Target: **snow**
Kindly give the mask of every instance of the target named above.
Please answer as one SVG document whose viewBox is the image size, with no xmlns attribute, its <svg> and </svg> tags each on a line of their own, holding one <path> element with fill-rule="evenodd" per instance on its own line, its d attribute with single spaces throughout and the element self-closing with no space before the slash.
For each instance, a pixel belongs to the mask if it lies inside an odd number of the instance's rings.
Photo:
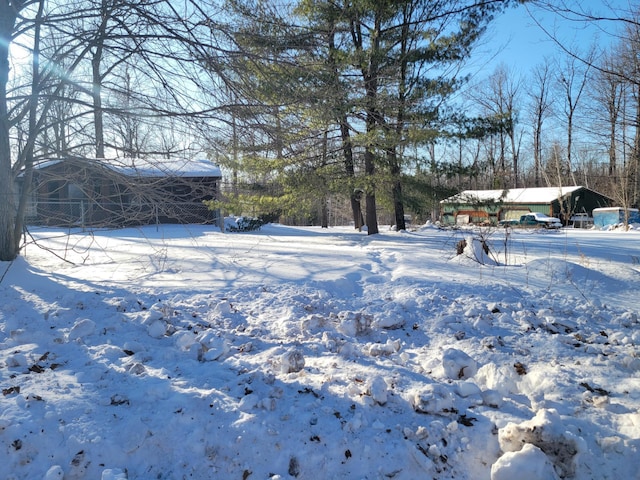
<svg viewBox="0 0 640 480">
<path fill-rule="evenodd" d="M 86 161 L 90 163 L 100 163 L 105 167 L 111 169 L 124 175 L 140 177 L 150 177 L 152 178 L 169 176 L 190 178 L 197 177 L 221 177 L 222 175 L 220 167 L 207 159 L 151 158 L 146 159 L 138 158 L 134 159 L 130 158 L 110 158 L 108 159 L 87 159 Z M 38 162 L 35 166 L 36 169 L 43 169 L 64 161 L 59 159 L 48 159 Z"/>
<path fill-rule="evenodd" d="M 517 188 L 503 190 L 466 190 L 444 200 L 440 203 L 453 203 L 475 201 L 499 201 L 505 203 L 549 203 L 585 187 L 579 186 L 564 186 L 562 187 Z"/>
<path fill-rule="evenodd" d="M 347 228 L 299 228 L 271 225 L 251 233 L 222 233 L 213 226 L 165 226 L 86 232 L 44 228 L 30 232 L 39 244 L 29 244 L 20 259 L 0 266 L 0 479 L 284 479 L 301 478 L 386 479 L 639 479 L 640 466 L 640 321 L 637 297 L 640 286 L 640 232 L 567 229 L 548 231 L 460 230 L 441 230 L 428 225 L 411 232 L 386 231 L 373 237 Z M 466 251 L 456 256 L 456 245 L 467 239 Z"/>
<path fill-rule="evenodd" d="M 559 478 L 556 473 L 553 466 L 543 451 L 531 443 L 528 443 L 523 445 L 519 451 L 505 453 L 492 467 L 492 480 L 512 480 L 516 478 L 520 480 L 556 480 Z"/>
<path fill-rule="evenodd" d="M 114 159 L 107 159 L 103 161 L 107 167 L 126 175 L 144 177 L 162 177 L 167 176 L 190 177 L 221 177 L 221 170 L 217 165 L 206 159 L 157 159 L 159 158 L 145 159 L 118 158 Z"/>
</svg>

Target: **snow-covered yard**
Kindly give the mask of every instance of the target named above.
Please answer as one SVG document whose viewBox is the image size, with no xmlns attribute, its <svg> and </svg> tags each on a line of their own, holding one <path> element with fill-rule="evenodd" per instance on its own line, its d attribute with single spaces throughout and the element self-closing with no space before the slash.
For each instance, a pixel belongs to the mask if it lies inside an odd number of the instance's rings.
<svg viewBox="0 0 640 480">
<path fill-rule="evenodd" d="M 270 225 L 258 232 L 225 234 L 206 226 L 167 226 L 88 233 L 46 229 L 32 232 L 46 250 L 31 244 L 16 262 L 0 264 L 0 478 L 5 479 L 385 479 L 640 479 L 640 232 L 558 231 L 512 233 L 506 241 L 502 230 L 485 233 L 491 252 L 482 265 L 469 256 L 484 255 L 467 232 L 423 227 L 416 231 L 368 236 L 348 228 L 298 228 Z M 456 256 L 457 243 L 467 236 L 466 254 Z"/>
</svg>

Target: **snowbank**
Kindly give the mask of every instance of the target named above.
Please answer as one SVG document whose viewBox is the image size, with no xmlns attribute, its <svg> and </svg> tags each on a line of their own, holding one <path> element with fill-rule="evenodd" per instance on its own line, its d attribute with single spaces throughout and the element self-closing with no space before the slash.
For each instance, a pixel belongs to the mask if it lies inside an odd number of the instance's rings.
<svg viewBox="0 0 640 480">
<path fill-rule="evenodd" d="M 638 234 L 588 231 L 514 235 L 509 246 L 510 261 L 501 265 L 453 260 L 459 235 L 434 228 L 371 237 L 346 229 L 291 228 L 271 225 L 250 234 L 223 234 L 209 227 L 163 227 L 88 234 L 43 229 L 32 233 L 59 257 L 31 246 L 17 262 L 0 265 L 0 384 L 0 479 L 293 478 L 395 479 L 442 478 L 498 480 L 636 478 L 640 465 L 640 324 L 636 297 L 640 286 Z M 491 238 L 491 247 L 501 259 L 504 238 Z M 485 251 L 471 240 L 468 253 L 474 257 Z"/>
</svg>

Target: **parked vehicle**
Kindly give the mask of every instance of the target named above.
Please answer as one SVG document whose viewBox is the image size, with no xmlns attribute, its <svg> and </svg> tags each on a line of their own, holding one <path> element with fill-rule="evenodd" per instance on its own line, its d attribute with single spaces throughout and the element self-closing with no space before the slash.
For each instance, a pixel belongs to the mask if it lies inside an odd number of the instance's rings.
<svg viewBox="0 0 640 480">
<path fill-rule="evenodd" d="M 594 218 L 587 213 L 576 213 L 570 217 L 570 221 L 574 228 L 590 228 L 594 226 Z"/>
<path fill-rule="evenodd" d="M 542 213 L 537 212 L 533 212 L 521 216 L 519 220 L 506 220 L 500 221 L 500 225 L 505 227 L 509 226 L 513 227 L 530 228 L 558 229 L 562 227 L 562 223 L 558 218 L 552 217 Z"/>
<path fill-rule="evenodd" d="M 617 225 L 624 224 L 626 218 L 629 224 L 636 223 L 640 223 L 640 214 L 638 209 L 632 208 L 624 209 L 620 207 L 611 207 L 607 208 L 597 208 L 593 210 L 594 227 L 601 229 L 606 229 L 614 227 Z"/>
</svg>

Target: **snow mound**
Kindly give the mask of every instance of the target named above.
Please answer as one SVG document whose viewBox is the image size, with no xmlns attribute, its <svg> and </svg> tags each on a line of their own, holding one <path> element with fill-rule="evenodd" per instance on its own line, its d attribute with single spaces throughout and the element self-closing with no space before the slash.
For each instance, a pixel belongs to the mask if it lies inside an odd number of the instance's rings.
<svg viewBox="0 0 640 480">
<path fill-rule="evenodd" d="M 380 405 L 383 405 L 387 403 L 388 396 L 387 394 L 388 390 L 388 386 L 386 382 L 383 377 L 377 375 L 369 379 L 367 383 L 367 394 L 371 396 L 374 402 Z"/>
<path fill-rule="evenodd" d="M 337 330 L 344 335 L 353 336 L 365 335 L 371 331 L 373 320 L 373 315 L 363 313 L 363 312 L 343 311 L 337 314 Z"/>
<path fill-rule="evenodd" d="M 202 360 L 207 361 L 215 361 L 228 354 L 230 350 L 229 342 L 224 338 L 212 331 L 205 331 L 196 336 L 196 340 L 200 345 L 202 349 Z"/>
<path fill-rule="evenodd" d="M 82 339 L 87 336 L 91 335 L 95 332 L 96 326 L 95 322 L 89 319 L 81 319 L 76 322 L 69 332 L 67 337 L 69 341 L 78 341 Z"/>
<path fill-rule="evenodd" d="M 281 369 L 282 373 L 292 373 L 299 372 L 303 370 L 305 366 L 305 359 L 303 353 L 299 350 L 295 349 L 289 351 L 285 353 L 280 357 Z"/>
<path fill-rule="evenodd" d="M 558 480 L 558 477 L 549 459 L 541 449 L 531 444 L 525 444 L 520 451 L 506 453 L 492 465 L 491 472 L 491 480 Z"/>
<path fill-rule="evenodd" d="M 459 379 L 465 380 L 472 377 L 476 374 L 478 369 L 476 361 L 464 352 L 460 350 L 452 348 L 450 348 L 444 351 L 442 362 L 446 378 L 458 380 Z"/>
<path fill-rule="evenodd" d="M 61 466 L 57 465 L 54 465 L 47 471 L 44 477 L 44 480 L 58 480 L 56 479 L 62 480 L 64 477 L 64 472 Z"/>
<path fill-rule="evenodd" d="M 603 288 L 609 291 L 616 291 L 625 287 L 624 282 L 612 277 L 607 274 L 592 267 L 587 259 L 584 260 L 584 265 L 558 258 L 552 258 L 548 259 L 537 259 L 527 262 L 526 267 L 532 278 L 538 278 L 542 281 L 580 286 L 578 287 L 585 292 L 591 292 L 597 289 Z M 631 277 L 633 272 L 637 278 L 638 272 L 632 269 L 624 268 L 626 275 Z"/>
<path fill-rule="evenodd" d="M 506 453 L 513 452 L 519 452 L 527 444 L 534 445 L 547 455 L 554 465 L 560 477 L 564 478 L 573 476 L 575 472 L 575 465 L 576 457 L 582 448 L 583 440 L 566 429 L 559 414 L 553 409 L 541 409 L 533 419 L 517 424 L 510 422 L 503 428 L 499 430 L 499 441 L 501 449 Z"/>
<path fill-rule="evenodd" d="M 167 331 L 167 325 L 164 320 L 158 319 L 153 321 L 147 325 L 147 330 L 150 337 L 158 339 L 164 337 Z"/>
<path fill-rule="evenodd" d="M 127 476 L 125 472 L 120 469 L 105 469 L 102 473 L 101 480 L 127 480 Z"/>
<path fill-rule="evenodd" d="M 495 266 L 499 264 L 492 255 L 487 241 L 481 238 L 471 236 L 467 236 L 458 243 L 458 250 L 459 254 L 456 258 L 458 262 L 467 263 L 478 263 L 476 264 Z"/>
<path fill-rule="evenodd" d="M 398 339 L 395 340 L 387 339 L 386 343 L 372 343 L 365 345 L 364 350 L 371 356 L 386 356 L 390 355 L 399 351 L 401 347 L 401 341 Z"/>
<path fill-rule="evenodd" d="M 453 412 L 455 407 L 455 398 L 451 389 L 447 386 L 440 384 L 428 384 L 418 391 L 413 393 L 411 400 L 415 412 L 437 415 L 447 414 Z"/>
</svg>

